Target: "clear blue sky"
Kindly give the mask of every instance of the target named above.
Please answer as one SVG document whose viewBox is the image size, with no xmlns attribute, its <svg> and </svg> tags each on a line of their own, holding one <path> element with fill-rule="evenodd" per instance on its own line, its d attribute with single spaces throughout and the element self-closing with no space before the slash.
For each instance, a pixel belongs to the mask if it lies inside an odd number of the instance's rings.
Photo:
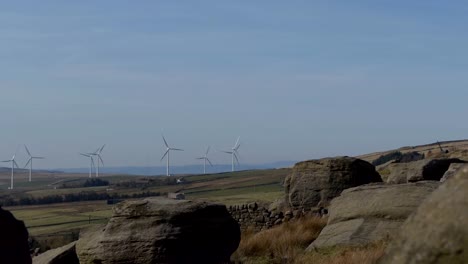
<svg viewBox="0 0 468 264">
<path fill-rule="evenodd" d="M 300 160 L 337 155 L 353 155 L 403 146 L 446 140 L 467 138 L 468 124 L 468 49 L 468 4 L 462 1 L 126 1 L 11 1 L 0 3 L 0 159 L 9 159 L 18 145 L 27 143 L 34 154 L 47 156 L 47 160 L 36 162 L 38 168 L 87 167 L 88 161 L 76 153 L 92 150 L 105 143 L 104 157 L 107 166 L 142 165 L 164 165 L 159 160 L 164 152 L 161 136 L 162 130 L 171 144 L 187 150 L 173 155 L 175 165 L 193 164 L 208 144 L 214 149 L 227 149 L 241 136 L 241 163 L 259 163 L 282 160 Z M 213 152 L 209 155 L 214 163 L 230 163 L 229 155 Z M 27 160 L 22 148 L 18 156 L 21 165 Z"/>
</svg>

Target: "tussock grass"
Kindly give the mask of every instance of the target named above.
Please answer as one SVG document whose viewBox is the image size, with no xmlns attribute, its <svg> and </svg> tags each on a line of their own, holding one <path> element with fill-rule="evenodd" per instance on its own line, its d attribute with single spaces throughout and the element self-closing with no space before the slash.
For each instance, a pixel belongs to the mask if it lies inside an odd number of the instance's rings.
<svg viewBox="0 0 468 264">
<path fill-rule="evenodd" d="M 326 219 L 314 217 L 309 217 L 286 223 L 274 228 L 256 233 L 249 231 L 244 232 L 238 249 L 232 256 L 232 260 L 236 263 L 284 263 L 285 260 L 290 260 L 298 258 L 303 253 L 305 248 L 314 240 L 317 238 L 320 232 L 326 224 Z"/>
<path fill-rule="evenodd" d="M 310 243 L 317 238 L 319 234 L 326 224 L 326 219 L 314 217 L 309 217 L 298 220 L 289 222 L 274 228 L 256 233 L 250 230 L 244 232 L 238 249 L 231 257 L 232 263 L 253 264 L 304 264 L 308 263 L 321 264 L 373 264 L 383 255 L 387 242 L 383 241 L 359 247 L 335 247 L 317 251 L 307 252 L 305 250 Z"/>
</svg>

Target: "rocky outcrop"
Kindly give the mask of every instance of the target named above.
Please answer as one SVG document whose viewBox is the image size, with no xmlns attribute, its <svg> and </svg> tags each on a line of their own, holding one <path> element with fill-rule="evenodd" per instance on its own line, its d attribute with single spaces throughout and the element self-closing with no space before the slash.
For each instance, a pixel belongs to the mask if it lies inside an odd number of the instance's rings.
<svg viewBox="0 0 468 264">
<path fill-rule="evenodd" d="M 404 224 L 396 237 L 389 245 L 384 256 L 379 263 L 383 264 L 391 264 L 395 263 L 402 264 L 408 263 L 417 264 L 423 264 L 467 263 L 468 257 L 468 167 L 464 167 L 459 173 L 444 183 L 425 200 L 417 210 Z"/>
<path fill-rule="evenodd" d="M 62 247 L 50 250 L 43 253 L 33 258 L 33 264 L 80 264 L 76 252 L 75 247 L 76 241 L 69 244 Z"/>
<path fill-rule="evenodd" d="M 28 241 L 28 232 L 23 222 L 18 220 L 8 211 L 4 210 L 0 206 L 0 263 L 28 264 L 32 262 L 29 250 Z"/>
<path fill-rule="evenodd" d="M 424 199 L 439 186 L 440 182 L 418 182 L 398 185 L 378 184 L 361 186 L 345 190 L 340 196 L 332 200 L 329 210 L 329 219 L 327 225 L 322 231 L 319 236 L 308 248 L 308 250 L 339 245 L 363 245 L 375 241 L 381 240 L 396 232 L 411 213 L 414 212 Z"/>
<path fill-rule="evenodd" d="M 420 181 L 430 180 L 439 181 L 443 177 L 444 173 L 448 170 L 450 165 L 454 163 L 464 163 L 464 161 L 457 159 L 426 159 L 407 163 L 393 163 L 389 164 L 384 167 L 379 167 L 379 172 L 384 182 L 392 184 L 397 184 Z"/>
<path fill-rule="evenodd" d="M 117 263 L 122 264 L 129 263 L 221 263 L 228 262 L 231 254 L 237 249 L 240 239 L 240 229 L 237 223 L 230 215 L 224 205 L 198 201 L 176 200 L 164 198 L 149 198 L 139 201 L 127 201 L 120 203 L 114 207 L 113 215 L 106 226 L 97 229 L 90 229 L 81 234 L 76 246 L 80 263 Z"/>
<path fill-rule="evenodd" d="M 297 163 L 293 168 L 291 174 L 287 176 L 285 182 L 286 200 L 293 209 L 302 208 L 311 208 L 319 206 L 326 206 L 330 200 L 339 195 L 345 189 L 373 182 L 382 182 L 380 175 L 375 171 L 375 167 L 371 164 L 362 160 L 350 157 L 338 157 L 334 158 L 328 158 L 316 160 L 311 160 Z"/>
<path fill-rule="evenodd" d="M 451 163 L 447 171 L 444 174 L 440 181 L 443 182 L 454 176 L 461 168 L 465 166 L 465 164 L 463 163 Z"/>
</svg>

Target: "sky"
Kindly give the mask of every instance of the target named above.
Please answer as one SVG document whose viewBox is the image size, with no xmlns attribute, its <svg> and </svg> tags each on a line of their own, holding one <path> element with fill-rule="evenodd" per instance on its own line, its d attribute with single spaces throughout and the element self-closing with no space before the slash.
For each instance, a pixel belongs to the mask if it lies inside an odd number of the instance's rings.
<svg viewBox="0 0 468 264">
<path fill-rule="evenodd" d="M 77 153 L 92 151 L 106 143 L 103 155 L 106 166 L 164 166 L 160 159 L 165 150 L 160 134 L 165 136 L 171 146 L 186 149 L 170 156 L 174 165 L 197 164 L 195 157 L 202 156 L 207 146 L 211 146 L 210 159 L 217 164 L 230 163 L 230 156 L 216 151 L 229 149 L 241 136 L 240 163 L 263 163 L 286 160 L 302 160 L 341 155 L 355 155 L 413 145 L 466 138 L 468 106 L 468 34 L 466 30 L 468 5 L 465 1 L 243 1 L 117 1 L 3 1 L 0 5 L 0 160 L 10 159 L 18 148 L 17 160 L 22 166 L 27 159 L 23 144 L 27 144 L 33 155 L 46 156 L 45 160 L 34 162 L 37 168 L 87 167 L 89 161 Z"/>
</svg>

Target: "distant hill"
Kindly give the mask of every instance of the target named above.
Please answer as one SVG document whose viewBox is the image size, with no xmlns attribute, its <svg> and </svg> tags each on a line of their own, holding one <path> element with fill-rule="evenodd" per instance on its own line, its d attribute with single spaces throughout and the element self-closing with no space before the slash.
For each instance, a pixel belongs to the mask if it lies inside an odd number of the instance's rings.
<svg viewBox="0 0 468 264">
<path fill-rule="evenodd" d="M 100 168 L 100 172 L 107 174 L 119 174 L 142 175 L 166 175 L 166 166 L 152 166 L 148 167 L 130 166 L 123 166 L 121 167 L 106 167 Z M 280 161 L 278 162 L 259 164 L 243 164 L 236 166 L 236 170 L 247 170 L 270 169 L 292 167 L 297 161 Z M 203 165 L 187 165 L 185 166 L 171 166 L 171 174 L 203 174 Z M 206 166 L 207 173 L 212 173 L 227 172 L 231 171 L 231 165 L 223 164 L 222 165 Z M 84 168 L 61 168 L 57 170 L 67 173 L 89 173 L 89 167 Z"/>
</svg>

